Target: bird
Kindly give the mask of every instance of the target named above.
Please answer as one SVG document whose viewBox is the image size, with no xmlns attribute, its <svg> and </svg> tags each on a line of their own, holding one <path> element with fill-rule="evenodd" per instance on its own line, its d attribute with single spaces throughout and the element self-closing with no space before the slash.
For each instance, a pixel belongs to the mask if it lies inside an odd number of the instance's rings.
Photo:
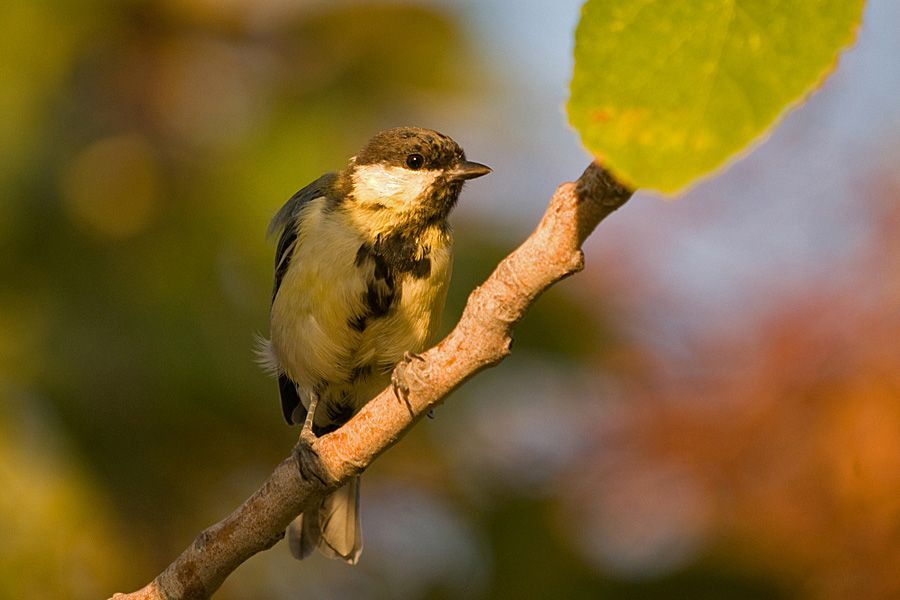
<svg viewBox="0 0 900 600">
<path fill-rule="evenodd" d="M 273 217 L 267 234 L 278 237 L 275 256 L 274 283 L 269 318 L 269 339 L 261 338 L 257 350 L 260 363 L 277 378 L 283 416 L 288 424 L 306 424 L 317 437 L 336 430 L 391 382 L 391 372 L 400 361 L 416 355 L 433 342 L 443 310 L 452 269 L 453 239 L 448 217 L 458 201 L 464 182 L 491 173 L 489 166 L 467 160 L 464 151 L 452 138 L 432 130 L 415 127 L 398 127 L 376 133 L 340 172 L 326 173 L 294 194 Z M 326 556 L 356 565 L 362 549 L 358 476 L 294 519 L 286 531 L 292 555 L 301 560 L 317 549 Z"/>
</svg>

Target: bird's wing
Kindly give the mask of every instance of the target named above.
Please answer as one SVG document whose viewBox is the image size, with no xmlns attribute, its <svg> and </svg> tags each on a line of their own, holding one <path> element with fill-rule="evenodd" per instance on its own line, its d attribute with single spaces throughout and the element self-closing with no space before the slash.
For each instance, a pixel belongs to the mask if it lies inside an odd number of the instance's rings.
<svg viewBox="0 0 900 600">
<path fill-rule="evenodd" d="M 280 232 L 278 243 L 276 249 L 274 283 L 272 298 L 273 303 L 278 291 L 282 280 L 289 267 L 297 237 L 297 227 L 301 209 L 309 202 L 326 194 L 331 187 L 336 177 L 335 173 L 328 173 L 311 183 L 294 194 L 276 214 L 270 223 L 268 230 L 268 237 Z"/>
<path fill-rule="evenodd" d="M 268 228 L 268 237 L 280 233 L 275 256 L 275 268 L 272 298 L 273 304 L 284 276 L 290 266 L 296 242 L 301 209 L 309 202 L 326 194 L 331 187 L 336 177 L 335 173 L 328 173 L 295 193 L 275 215 Z M 288 423 L 301 422 L 305 415 L 301 414 L 303 406 L 296 389 L 296 384 L 282 373 L 279 377 L 279 389 L 284 417 Z"/>
</svg>

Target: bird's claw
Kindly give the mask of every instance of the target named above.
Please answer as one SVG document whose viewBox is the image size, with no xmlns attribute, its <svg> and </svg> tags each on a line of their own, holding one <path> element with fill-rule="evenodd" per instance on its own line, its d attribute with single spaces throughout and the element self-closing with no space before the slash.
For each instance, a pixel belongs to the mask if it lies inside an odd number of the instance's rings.
<svg viewBox="0 0 900 600">
<path fill-rule="evenodd" d="M 408 399 L 409 391 L 409 387 L 405 380 L 404 372 L 408 364 L 415 360 L 422 361 L 426 360 L 421 355 L 407 351 L 392 373 L 391 378 L 391 383 L 394 395 L 398 400 L 404 402 L 412 415 L 413 411 Z"/>
<path fill-rule="evenodd" d="M 399 368 L 395 368 L 391 376 L 391 383 L 394 394 L 398 401 L 402 401 L 408 405 L 409 386 L 405 382 Z"/>
</svg>

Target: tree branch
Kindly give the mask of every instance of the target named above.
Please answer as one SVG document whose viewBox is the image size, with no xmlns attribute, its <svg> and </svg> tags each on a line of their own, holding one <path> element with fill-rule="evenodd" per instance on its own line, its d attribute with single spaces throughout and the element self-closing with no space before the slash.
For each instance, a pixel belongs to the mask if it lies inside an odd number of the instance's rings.
<svg viewBox="0 0 900 600">
<path fill-rule="evenodd" d="M 459 323 L 447 337 L 416 360 L 403 361 L 395 368 L 395 378 L 409 391 L 399 399 L 390 386 L 365 405 L 350 421 L 334 432 L 317 439 L 310 447 L 300 442 L 257 491 L 225 519 L 203 531 L 183 553 L 146 587 L 130 594 L 116 594 L 113 600 L 164 600 L 209 598 L 233 570 L 255 553 L 269 548 L 283 537 L 286 526 L 307 507 L 366 468 L 373 460 L 403 436 L 422 416 L 473 375 L 500 362 L 510 353 L 512 329 L 539 295 L 556 282 L 583 269 L 582 243 L 601 221 L 630 198 L 632 192 L 616 182 L 603 168 L 591 163 L 576 183 L 564 183 L 557 188 L 539 226 L 520 247 L 504 259 L 483 285 L 473 290 Z"/>
</svg>

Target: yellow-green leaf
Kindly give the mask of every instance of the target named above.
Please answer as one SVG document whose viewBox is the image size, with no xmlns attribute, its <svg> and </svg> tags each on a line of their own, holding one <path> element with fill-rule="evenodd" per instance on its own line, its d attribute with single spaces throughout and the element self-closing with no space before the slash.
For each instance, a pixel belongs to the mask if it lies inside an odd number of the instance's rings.
<svg viewBox="0 0 900 600">
<path fill-rule="evenodd" d="M 587 148 L 624 181 L 636 186 L 672 194 L 718 167 L 760 135 L 790 107 L 817 86 L 833 68 L 840 50 L 853 41 L 865 0 L 694 0 L 687 2 L 664 0 L 587 0 L 575 35 L 575 65 L 568 108 L 569 118 Z"/>
</svg>

